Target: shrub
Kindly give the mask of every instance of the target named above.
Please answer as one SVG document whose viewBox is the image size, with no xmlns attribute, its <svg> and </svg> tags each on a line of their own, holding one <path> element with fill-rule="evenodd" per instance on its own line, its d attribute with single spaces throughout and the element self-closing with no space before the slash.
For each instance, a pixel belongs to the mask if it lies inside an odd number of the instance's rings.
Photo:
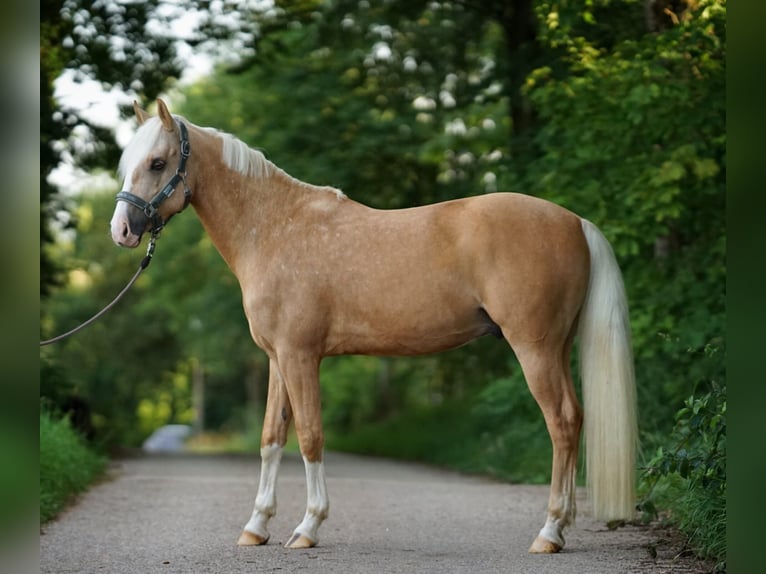
<svg viewBox="0 0 766 574">
<path fill-rule="evenodd" d="M 106 459 L 89 448 L 82 437 L 72 428 L 67 418 L 55 419 L 50 413 L 43 411 L 40 415 L 40 522 L 43 523 L 55 517 L 71 498 L 75 494 L 83 492 L 94 479 L 99 476 L 105 467 Z"/>
<path fill-rule="evenodd" d="M 659 447 L 643 473 L 644 485 L 648 487 L 649 493 L 642 504 L 646 518 L 656 517 L 657 492 L 667 491 L 663 504 L 667 505 L 673 520 L 688 537 L 690 547 L 700 558 L 716 560 L 718 572 L 725 570 L 726 554 L 726 387 L 713 382 L 705 392 L 690 396 L 676 415 L 676 424 L 672 436 L 673 448 Z"/>
</svg>

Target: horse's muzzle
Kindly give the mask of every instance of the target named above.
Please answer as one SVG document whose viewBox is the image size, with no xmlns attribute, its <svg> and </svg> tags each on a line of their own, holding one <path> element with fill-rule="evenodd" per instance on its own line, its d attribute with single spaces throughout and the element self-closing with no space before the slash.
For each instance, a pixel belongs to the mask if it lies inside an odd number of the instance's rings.
<svg viewBox="0 0 766 574">
<path fill-rule="evenodd" d="M 140 244 L 141 238 L 147 226 L 148 222 L 144 214 L 134 207 L 120 201 L 116 206 L 114 214 L 110 224 L 111 236 L 113 240 L 117 245 L 125 247 L 134 248 Z"/>
</svg>

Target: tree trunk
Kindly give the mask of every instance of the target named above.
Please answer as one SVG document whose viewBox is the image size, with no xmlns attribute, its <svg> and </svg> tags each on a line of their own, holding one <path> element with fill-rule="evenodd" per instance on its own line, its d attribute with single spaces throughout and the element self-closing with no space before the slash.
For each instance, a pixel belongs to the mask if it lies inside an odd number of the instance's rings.
<svg viewBox="0 0 766 574">
<path fill-rule="evenodd" d="M 264 412 L 268 389 L 268 363 L 265 359 L 255 358 L 250 363 L 250 367 L 245 378 L 245 389 L 248 405 L 248 409 L 251 413 Z"/>
<path fill-rule="evenodd" d="M 532 129 L 536 122 L 536 116 L 530 101 L 522 93 L 526 78 L 537 65 L 542 52 L 537 39 L 537 25 L 534 11 L 533 0 L 505 0 L 496 4 L 495 17 L 504 29 L 505 43 L 505 58 L 507 62 L 507 92 L 509 100 L 509 113 L 511 118 L 510 151 L 512 157 L 517 158 L 521 155 L 529 155 L 531 151 Z"/>
<path fill-rule="evenodd" d="M 204 431 L 205 427 L 205 381 L 204 368 L 199 360 L 194 359 L 192 366 L 192 403 L 195 416 L 193 424 L 193 430 L 195 434 Z"/>
</svg>

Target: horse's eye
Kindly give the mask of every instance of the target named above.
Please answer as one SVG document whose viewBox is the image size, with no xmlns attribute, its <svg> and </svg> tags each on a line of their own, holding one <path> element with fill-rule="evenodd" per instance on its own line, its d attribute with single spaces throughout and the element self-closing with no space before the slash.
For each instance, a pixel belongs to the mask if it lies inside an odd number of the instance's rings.
<svg viewBox="0 0 766 574">
<path fill-rule="evenodd" d="M 155 171 L 159 171 L 163 170 L 166 164 L 167 163 L 163 160 L 159 159 L 154 159 L 151 163 L 151 170 Z"/>
</svg>

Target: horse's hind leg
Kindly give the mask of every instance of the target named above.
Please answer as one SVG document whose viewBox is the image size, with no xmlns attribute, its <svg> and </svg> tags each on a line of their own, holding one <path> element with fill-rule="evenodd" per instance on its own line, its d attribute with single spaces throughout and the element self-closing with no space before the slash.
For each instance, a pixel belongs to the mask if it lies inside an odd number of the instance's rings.
<svg viewBox="0 0 766 574">
<path fill-rule="evenodd" d="M 543 413 L 553 448 L 551 483 L 546 523 L 529 549 L 531 553 L 556 553 L 564 547 L 563 529 L 574 521 L 576 513 L 575 498 L 575 482 L 579 440 L 583 417 L 574 389 L 569 362 L 572 339 L 571 335 L 563 346 L 558 345 L 550 346 L 544 343 L 528 345 L 516 350 L 529 388 Z"/>
<path fill-rule="evenodd" d="M 268 520 L 276 513 L 276 482 L 283 449 L 286 442 L 288 429 L 292 416 L 292 412 L 286 387 L 277 367 L 276 361 L 270 362 L 268 394 L 261 441 L 261 468 L 259 484 L 252 515 L 242 532 L 238 541 L 238 545 L 261 545 L 266 543 L 270 536 L 267 527 Z"/>
</svg>

